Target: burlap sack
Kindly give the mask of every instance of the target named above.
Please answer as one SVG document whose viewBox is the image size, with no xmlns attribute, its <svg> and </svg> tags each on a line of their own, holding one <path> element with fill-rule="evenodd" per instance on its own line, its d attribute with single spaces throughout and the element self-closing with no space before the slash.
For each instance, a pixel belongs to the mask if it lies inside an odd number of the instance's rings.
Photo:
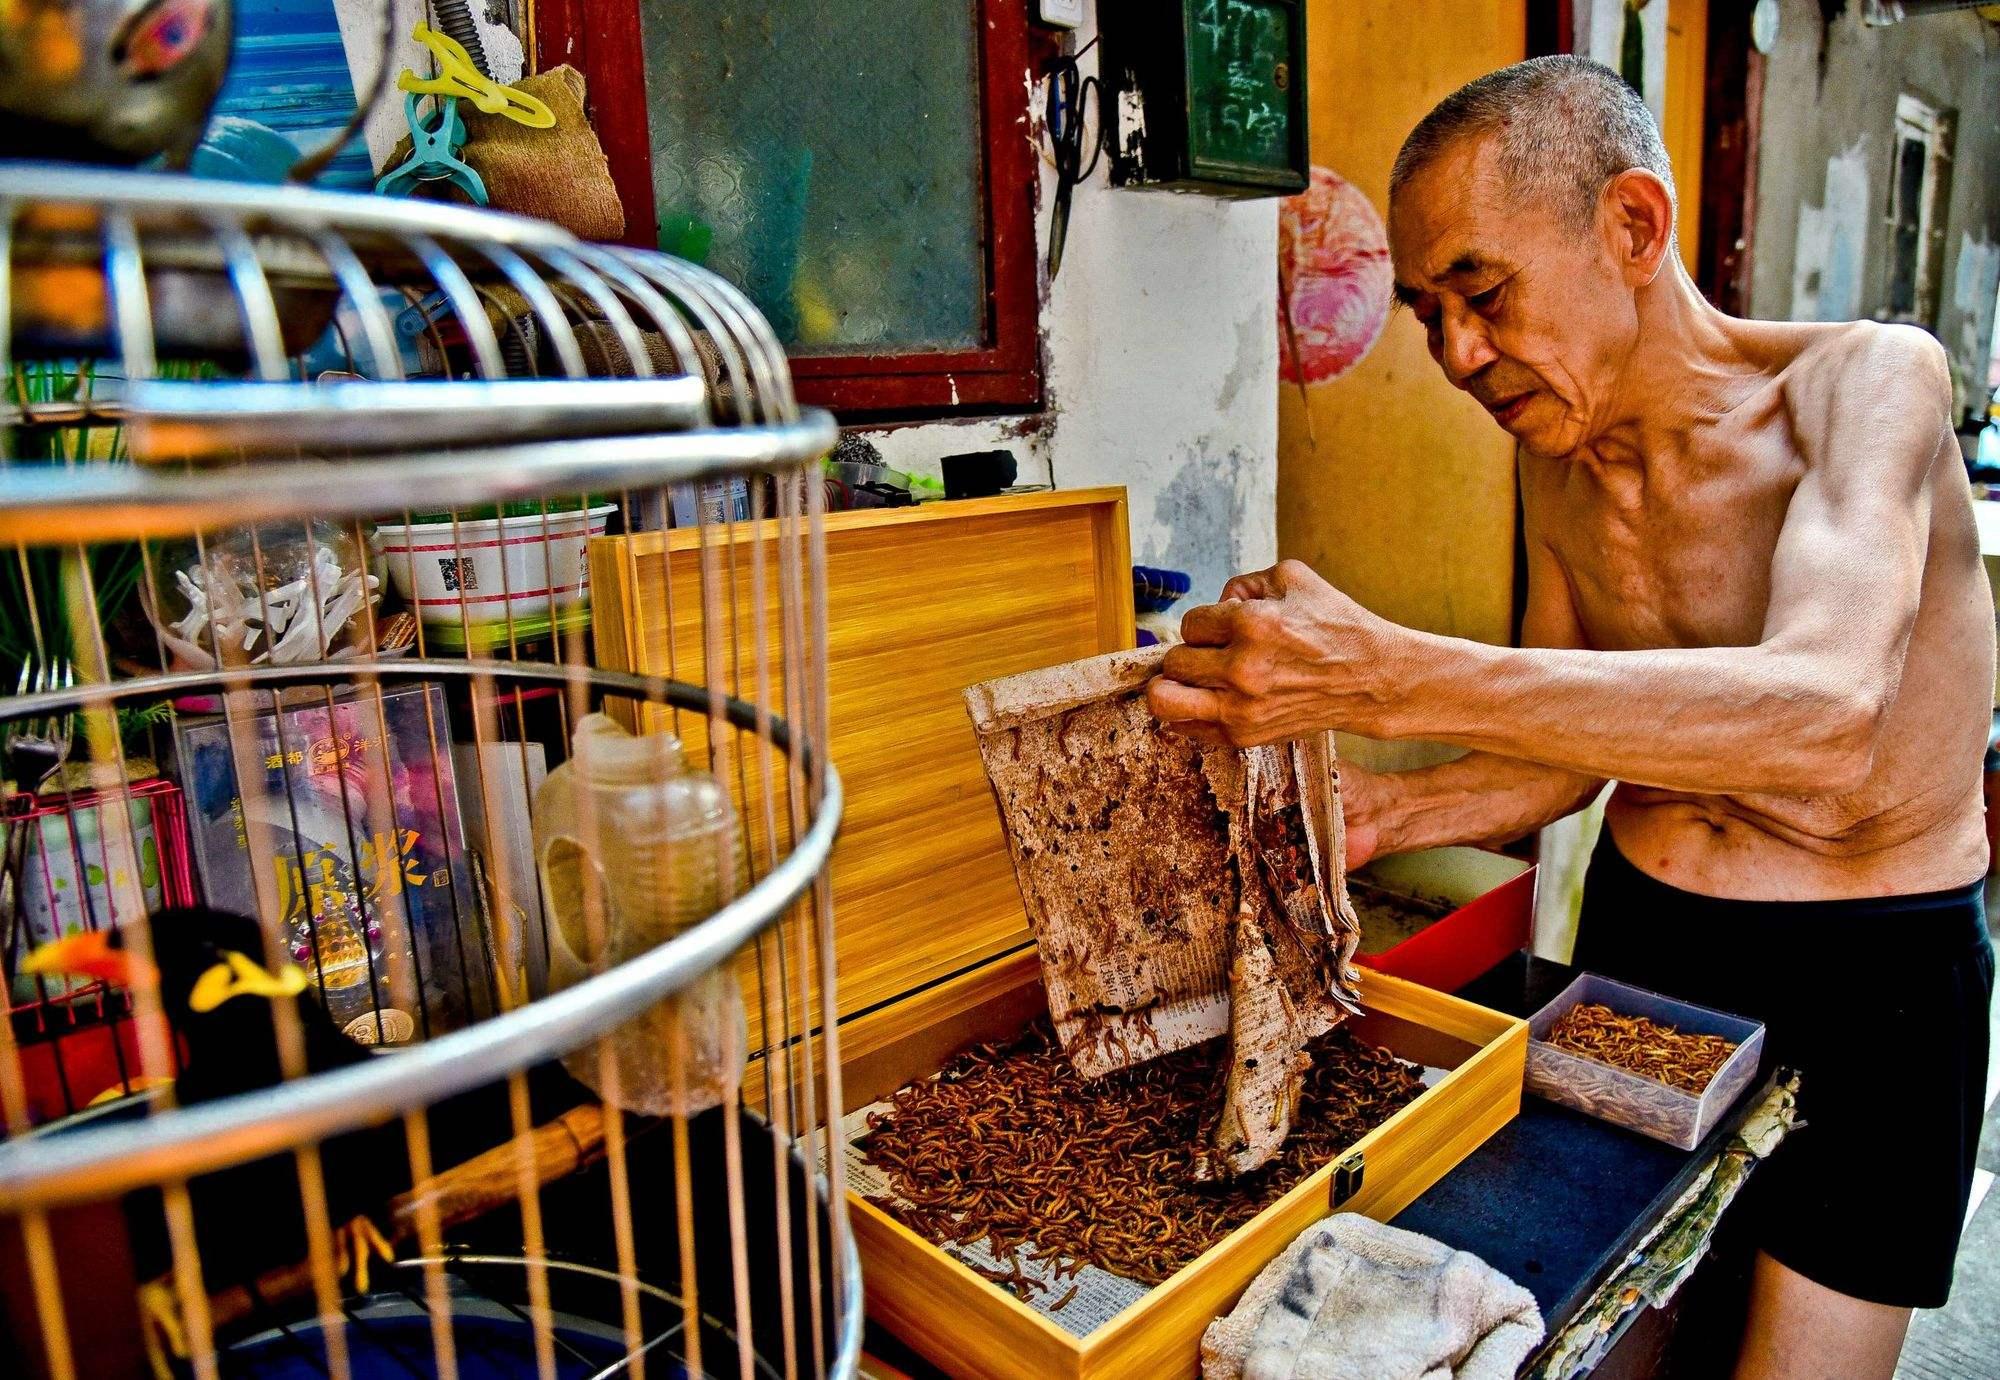
<svg viewBox="0 0 2000 1380">
<path fill-rule="evenodd" d="M 522 79 L 516 88 L 543 101 L 555 116 L 553 128 L 531 129 L 501 115 L 487 115 L 463 99 L 458 107 L 468 129 L 468 141 L 459 154 L 484 179 L 491 208 L 545 219 L 588 241 L 617 241 L 625 231 L 624 212 L 601 145 L 584 112 L 585 78 L 567 64 Z M 457 188 L 441 182 L 427 188 L 424 195 L 466 201 Z M 400 140 L 387 166 L 397 167 L 410 156 L 411 140 Z"/>
</svg>

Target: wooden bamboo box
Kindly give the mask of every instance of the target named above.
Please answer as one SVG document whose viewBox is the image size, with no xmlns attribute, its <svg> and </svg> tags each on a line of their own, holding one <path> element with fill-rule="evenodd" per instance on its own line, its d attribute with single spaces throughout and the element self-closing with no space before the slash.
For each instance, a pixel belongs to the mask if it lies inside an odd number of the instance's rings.
<svg viewBox="0 0 2000 1380">
<path fill-rule="evenodd" d="M 1010 1037 L 1046 1010 L 1036 954 L 962 693 L 969 684 L 1133 645 L 1125 495 L 1108 488 L 833 515 L 825 523 L 831 752 L 848 790 L 847 820 L 833 862 L 844 1114 L 869 1105 L 975 1043 Z M 1385 1219 L 1407 1204 L 1519 1111 L 1527 1024 L 1381 973 L 1363 973 L 1364 1014 L 1347 1027 L 1405 1059 L 1449 1071 L 1422 1095 L 1186 1267 L 1084 1337 L 1073 1335 L 853 1194 L 849 1198 L 870 1316 L 953 1376 L 1038 1380 L 1194 1377 L 1201 1331 L 1298 1232 L 1337 1206 Z M 600 660 L 608 667 L 700 678 L 703 653 L 691 598 L 667 599 L 668 588 L 695 589 L 701 577 L 694 532 L 596 539 L 590 552 Z M 775 534 L 739 523 L 721 559 L 731 570 L 747 548 Z"/>
<path fill-rule="evenodd" d="M 1526 1047 L 1526 1023 L 1389 975 L 1362 972 L 1364 1015 L 1342 1027 L 1406 1060 L 1451 1070 L 1441 1081 L 1171 1278 L 1086 1335 L 1078 1337 L 909 1230 L 878 1207 L 850 1193 L 850 1210 L 862 1258 L 869 1315 L 950 1375 L 988 1380 L 1166 1380 L 1197 1375 L 1202 1329 L 1231 1306 L 1256 1273 L 1303 1230 L 1338 1207 L 1386 1221 L 1519 1112 Z M 1029 952 L 926 995 L 914 1030 L 908 1013 L 874 1031 L 866 1020 L 843 1034 L 846 1102 L 862 1107 L 916 1078 L 928 1076 L 969 1044 L 1006 1038 L 1046 1011 L 1035 956 Z"/>
</svg>

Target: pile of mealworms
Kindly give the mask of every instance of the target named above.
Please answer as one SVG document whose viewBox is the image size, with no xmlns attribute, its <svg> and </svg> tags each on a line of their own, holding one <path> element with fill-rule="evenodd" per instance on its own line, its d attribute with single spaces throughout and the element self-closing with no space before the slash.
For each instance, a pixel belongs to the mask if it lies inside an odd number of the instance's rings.
<svg viewBox="0 0 2000 1380">
<path fill-rule="evenodd" d="M 1579 1003 L 1556 1020 L 1546 1040 L 1548 1044 L 1698 1095 L 1704 1091 L 1738 1045 L 1717 1036 L 1686 1033 L 1673 1026 L 1645 1018 L 1620 1015 L 1602 1004 Z"/>
<path fill-rule="evenodd" d="M 1422 1093 L 1419 1070 L 1339 1029 L 1314 1041 L 1293 1134 L 1278 1159 L 1253 1175 L 1220 1184 L 1197 1184 L 1192 1177 L 1222 1078 L 1226 1040 L 1176 1052 L 1090 1082 L 1075 1072 L 1045 1021 L 1036 1023 L 1016 1042 L 975 1047 L 949 1064 L 938 1077 L 907 1085 L 891 1096 L 891 1110 L 871 1115 L 861 1149 L 890 1176 L 896 1197 L 869 1200 L 939 1246 L 986 1241 L 996 1260 L 1056 1262 L 1056 1273 L 1071 1274 L 1086 1263 L 1147 1285 L 1160 1283 Z M 1017 1265 L 985 1274 L 1022 1295 L 1037 1283 Z"/>
</svg>

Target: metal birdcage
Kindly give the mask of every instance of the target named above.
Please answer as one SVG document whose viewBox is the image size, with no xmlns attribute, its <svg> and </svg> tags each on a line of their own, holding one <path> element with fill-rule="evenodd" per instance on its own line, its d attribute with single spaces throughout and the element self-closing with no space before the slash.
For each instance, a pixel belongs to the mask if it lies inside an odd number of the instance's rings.
<svg viewBox="0 0 2000 1380">
<path fill-rule="evenodd" d="M 584 244 L 546 225 L 445 205 L 15 164 L 0 169 L 0 350 L 11 439 L 0 483 L 0 674 L 20 690 L 0 707 L 9 796 L 0 959 L 11 1015 L 0 1044 L 0 1291 L 9 1312 L 0 1369 L 30 1373 L 847 1376 L 857 1358 L 861 1299 L 837 1161 L 812 1131 L 839 1102 L 828 863 L 842 792 L 827 760 L 821 486 L 807 479 L 835 436 L 830 418 L 795 406 L 784 355 L 754 307 L 728 283 L 666 255 Z M 603 669 L 611 623 L 665 645 L 666 677 Z"/>
</svg>

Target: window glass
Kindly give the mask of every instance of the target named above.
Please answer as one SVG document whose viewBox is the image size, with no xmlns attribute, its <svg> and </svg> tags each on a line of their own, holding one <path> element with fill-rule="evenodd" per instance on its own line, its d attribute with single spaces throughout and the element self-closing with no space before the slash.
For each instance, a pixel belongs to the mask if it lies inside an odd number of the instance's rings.
<svg viewBox="0 0 2000 1380">
<path fill-rule="evenodd" d="M 1906 137 L 1899 143 L 1894 174 L 1891 259 L 1888 310 L 1892 315 L 1907 317 L 1915 313 L 1917 306 L 1917 277 L 1923 227 L 1921 223 L 1922 197 L 1928 151 L 1923 141 Z"/>
<path fill-rule="evenodd" d="M 887 6 L 867 0 L 642 0 L 641 9 L 657 212 L 664 242 L 705 262 L 744 288 L 794 353 L 876 354 L 976 347 L 986 338 L 979 56 L 975 0 L 931 0 Z"/>
</svg>

